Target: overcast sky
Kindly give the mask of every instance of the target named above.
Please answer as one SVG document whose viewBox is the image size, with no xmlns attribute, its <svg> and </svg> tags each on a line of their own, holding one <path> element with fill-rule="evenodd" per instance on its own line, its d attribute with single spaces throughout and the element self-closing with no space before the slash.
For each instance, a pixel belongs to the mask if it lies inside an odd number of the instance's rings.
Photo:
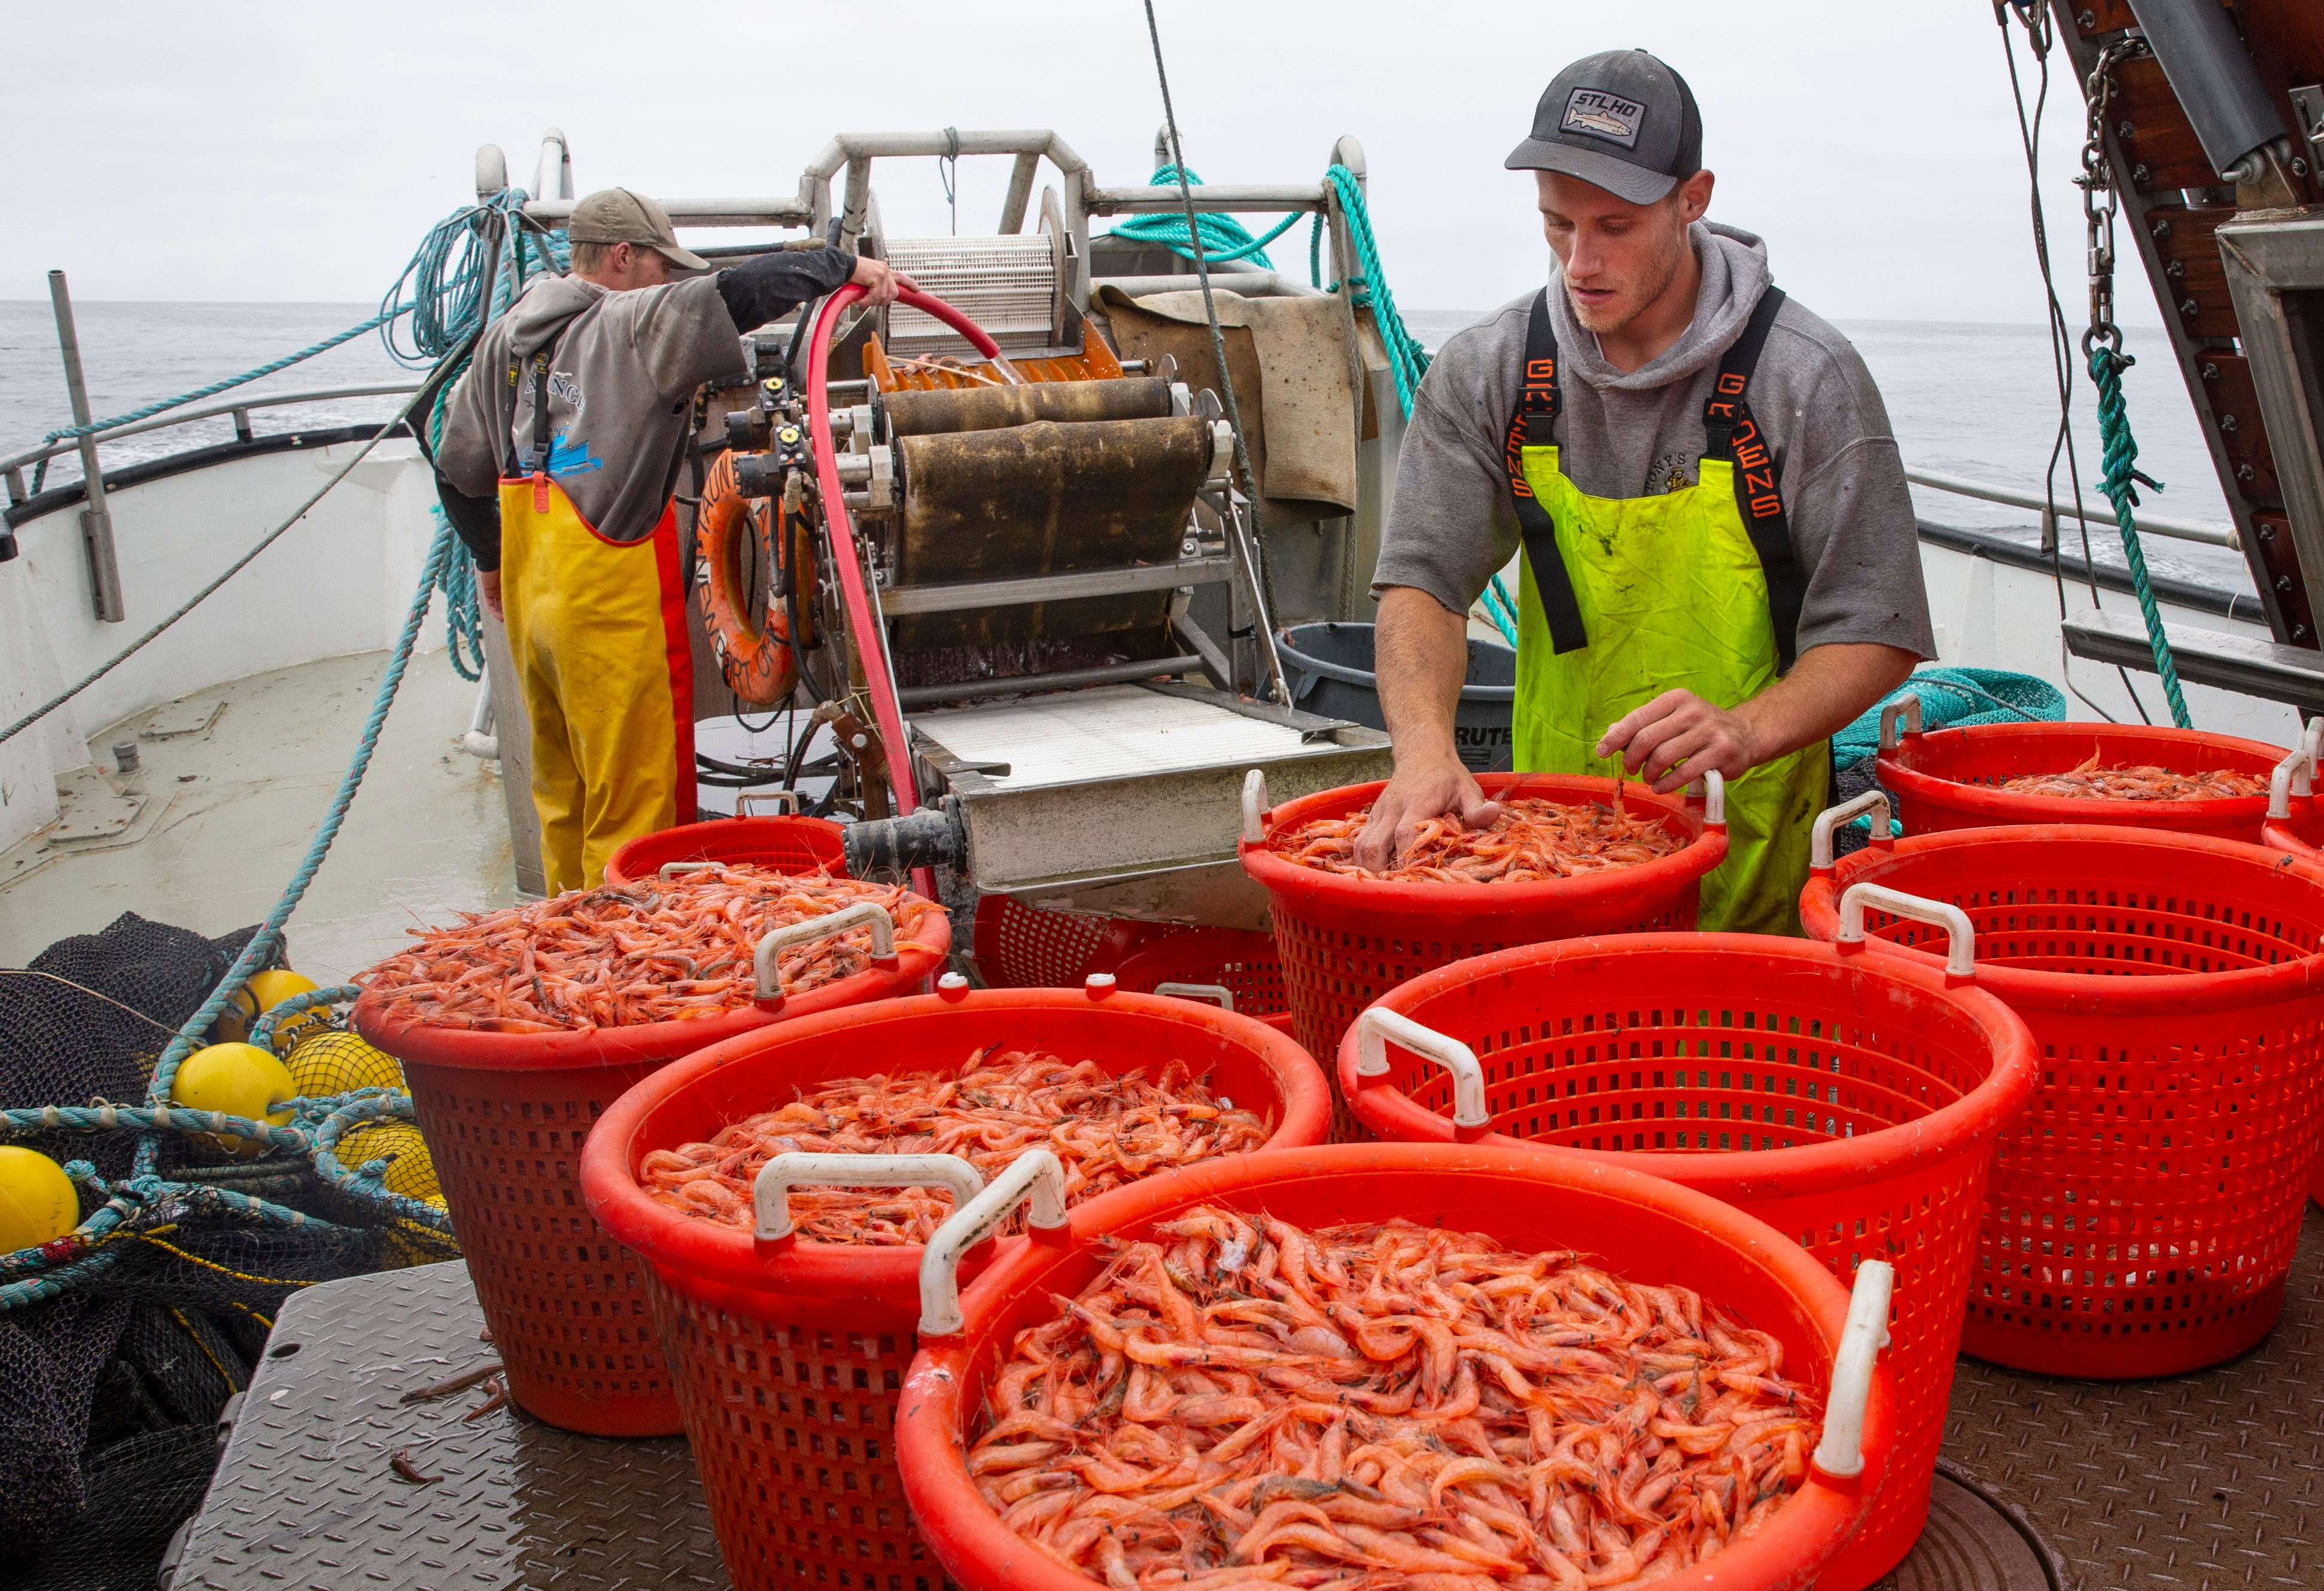
<svg viewBox="0 0 2324 1591">
<path fill-rule="evenodd" d="M 26 8 L 11 15 L 11 87 L 0 100 L 0 162 L 14 205 L 0 238 L 0 299 L 44 297 L 46 269 L 66 268 L 79 299 L 375 300 L 430 223 L 471 198 L 475 146 L 497 142 L 528 188 L 544 125 L 569 134 L 580 191 L 620 182 L 659 196 L 791 194 L 804 164 L 836 130 L 1055 126 L 1111 186 L 1144 180 L 1160 110 L 1141 8 L 1130 0 L 889 0 L 876 6 L 558 3 L 297 6 L 128 3 Z M 1370 155 L 1371 203 L 1391 285 L 1407 307 L 1488 308 L 1539 283 L 1545 266 L 1529 176 L 1501 169 L 1548 79 L 1568 60 L 1604 48 L 1646 47 L 1687 76 L 1704 109 L 1706 163 L 1719 175 L 1712 216 L 1766 235 L 1777 281 L 1829 318 L 2038 321 L 2023 166 L 1997 31 L 1983 0 L 1904 6 L 1784 0 L 1633 5 L 1159 3 L 1158 11 L 1189 165 L 1212 182 L 1313 179 L 1339 133 L 1357 134 Z M 2080 207 L 2070 185 L 2082 102 L 2060 51 L 2044 142 L 2045 187 L 2068 317 L 2081 315 Z M 892 233 L 942 233 L 948 225 L 934 161 L 883 162 L 873 178 Z M 962 230 L 991 231 L 1007 176 L 1006 158 L 963 163 Z M 2152 297 L 2126 280 L 2122 318 L 2153 324 Z M 1275 249 L 1277 264 L 1305 272 L 1304 225 Z"/>
</svg>

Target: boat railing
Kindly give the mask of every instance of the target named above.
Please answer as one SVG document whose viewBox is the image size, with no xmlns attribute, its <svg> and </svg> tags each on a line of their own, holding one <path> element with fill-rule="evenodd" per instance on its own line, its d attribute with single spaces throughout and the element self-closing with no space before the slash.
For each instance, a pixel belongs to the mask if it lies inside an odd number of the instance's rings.
<svg viewBox="0 0 2324 1591">
<path fill-rule="evenodd" d="M 1909 482 L 1934 490 L 1972 499 L 2033 510 L 2041 517 L 2042 547 L 2044 553 L 2056 551 L 2059 520 L 2078 518 L 2086 522 L 2113 526 L 2116 518 L 2110 504 L 2093 492 L 2092 503 L 2078 510 L 2069 500 L 2053 502 L 2043 495 L 2020 489 L 1908 466 L 1904 473 Z M 2168 517 L 2141 514 L 2134 516 L 2134 525 L 2140 534 L 2228 547 L 2241 546 L 2234 527 Z"/>
<path fill-rule="evenodd" d="M 401 382 L 340 386 L 278 393 L 255 394 L 180 410 L 97 432 L 93 438 L 98 444 L 118 441 L 132 436 L 230 415 L 237 441 L 249 442 L 255 438 L 249 416 L 256 410 L 374 396 L 401 396 L 416 391 L 420 383 L 417 377 Z M 79 450 L 79 437 L 65 437 L 0 459 L 0 474 L 5 474 L 10 505 L 26 502 L 31 495 L 23 472 L 45 459 Z"/>
<path fill-rule="evenodd" d="M 409 382 L 332 387 L 282 393 L 257 394 L 179 411 L 97 433 L 99 445 L 163 428 L 230 416 L 239 441 L 254 439 L 250 416 L 256 410 L 365 397 L 407 395 L 420 385 L 417 379 Z M 2052 503 L 2041 494 L 1989 482 L 1908 466 L 1904 472 L 1908 482 L 1957 496 L 2027 510 L 2040 517 L 2044 552 L 2054 549 L 2060 520 L 2078 518 L 2091 523 L 2112 524 L 2114 515 L 2101 498 L 2078 510 L 2069 501 Z M 2234 527 L 2142 513 L 2133 522 L 2141 534 L 2233 548 L 2240 546 Z M 0 460 L 11 504 L 21 504 L 29 499 L 23 471 L 44 459 L 78 450 L 78 439 L 67 437 L 36 446 Z"/>
</svg>

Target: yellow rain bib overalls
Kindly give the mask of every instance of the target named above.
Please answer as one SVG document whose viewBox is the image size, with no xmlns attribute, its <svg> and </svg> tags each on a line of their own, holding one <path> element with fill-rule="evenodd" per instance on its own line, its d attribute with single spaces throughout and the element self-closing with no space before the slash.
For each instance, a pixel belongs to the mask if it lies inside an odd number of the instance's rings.
<svg viewBox="0 0 2324 1591">
<path fill-rule="evenodd" d="M 673 503 L 665 505 L 652 534 L 633 543 L 611 540 L 589 524 L 553 477 L 548 381 L 553 348 L 534 355 L 534 427 L 530 474 L 512 455 L 500 484 L 503 596 L 507 634 L 530 722 L 532 794 L 540 822 L 542 858 L 549 893 L 600 885 L 609 856 L 628 840 L 696 819 L 691 658 Z"/>
<path fill-rule="evenodd" d="M 1557 407 L 1557 351 L 1545 293 L 1535 301 L 1528 330 L 1523 392 L 1506 449 L 1528 569 L 1518 602 L 1518 661 L 1514 713 L 1515 765 L 1519 771 L 1620 775 L 1621 762 L 1593 754 L 1607 727 L 1668 689 L 1684 688 L 1725 709 L 1755 696 L 1793 664 L 1804 578 L 1794 553 L 1772 459 L 1743 395 L 1784 295 L 1770 286 L 1720 366 L 1705 414 L 1706 442 L 1695 485 L 1656 496 L 1614 500 L 1584 495 L 1563 471 L 1553 435 Z M 1797 900 L 1808 875 L 1810 825 L 1829 796 L 1830 743 L 1821 742 L 1751 769 L 1725 788 L 1730 846 L 1727 860 L 1702 882 L 1700 927 L 1797 934 Z"/>
</svg>

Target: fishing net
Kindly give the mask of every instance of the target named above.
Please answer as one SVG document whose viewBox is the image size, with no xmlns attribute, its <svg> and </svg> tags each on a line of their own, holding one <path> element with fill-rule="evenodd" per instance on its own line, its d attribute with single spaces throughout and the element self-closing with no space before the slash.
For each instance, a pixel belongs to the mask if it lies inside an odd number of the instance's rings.
<svg viewBox="0 0 2324 1591">
<path fill-rule="evenodd" d="M 2067 714 L 2063 693 L 2039 677 L 2006 671 L 1963 667 L 1932 667 L 1921 670 L 1832 738 L 1834 765 L 1843 770 L 1877 752 L 1881 709 L 1907 694 L 1919 696 L 1924 731 L 2006 722 L 2062 722 Z"/>
<path fill-rule="evenodd" d="M 219 1454 L 217 1419 L 228 1398 L 247 1385 L 277 1311 L 308 1284 L 377 1270 L 390 1253 L 404 1263 L 456 1256 L 452 1244 L 324 1181 L 302 1157 L 231 1160 L 178 1133 L 160 1134 L 161 1174 L 172 1187 L 96 1242 L 94 1257 L 62 1294 L 0 1311 L 0 1591 L 149 1591 L 170 1535 L 198 1507 Z M 216 941 L 126 914 L 101 933 L 58 942 L 23 970 L 0 970 L 0 1107 L 140 1102 L 155 1056 L 216 985 L 248 938 L 248 931 Z M 109 1180 L 130 1174 L 135 1133 L 23 1133 L 8 1138 L 63 1161 L 87 1160 Z M 237 1193 L 302 1213 L 306 1225 L 262 1220 L 231 1207 Z"/>
</svg>

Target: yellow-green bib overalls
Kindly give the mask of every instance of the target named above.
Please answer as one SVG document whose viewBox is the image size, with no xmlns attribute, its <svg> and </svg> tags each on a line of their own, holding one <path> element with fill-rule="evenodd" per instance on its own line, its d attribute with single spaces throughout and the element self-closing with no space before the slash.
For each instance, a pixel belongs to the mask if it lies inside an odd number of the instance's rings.
<svg viewBox="0 0 2324 1591">
<path fill-rule="evenodd" d="M 1507 451 L 1526 550 L 1518 607 L 1518 662 L 1514 711 L 1515 767 L 1521 771 L 1619 775 L 1620 762 L 1593 754 L 1607 727 L 1668 689 L 1683 688 L 1728 709 L 1761 693 L 1789 663 L 1803 588 L 1767 450 L 1741 398 L 1783 294 L 1771 287 L 1720 370 L 1706 417 L 1707 443 L 1694 485 L 1655 496 L 1614 500 L 1584 495 L 1563 472 L 1551 430 L 1556 409 L 1556 353 L 1545 297 L 1536 300 L 1528 338 L 1525 387 Z M 1820 742 L 1754 768 L 1726 786 L 1729 855 L 1702 887 L 1701 928 L 1796 934 L 1798 897 L 1807 878 L 1811 823 L 1828 799 L 1829 742 Z"/>
</svg>

